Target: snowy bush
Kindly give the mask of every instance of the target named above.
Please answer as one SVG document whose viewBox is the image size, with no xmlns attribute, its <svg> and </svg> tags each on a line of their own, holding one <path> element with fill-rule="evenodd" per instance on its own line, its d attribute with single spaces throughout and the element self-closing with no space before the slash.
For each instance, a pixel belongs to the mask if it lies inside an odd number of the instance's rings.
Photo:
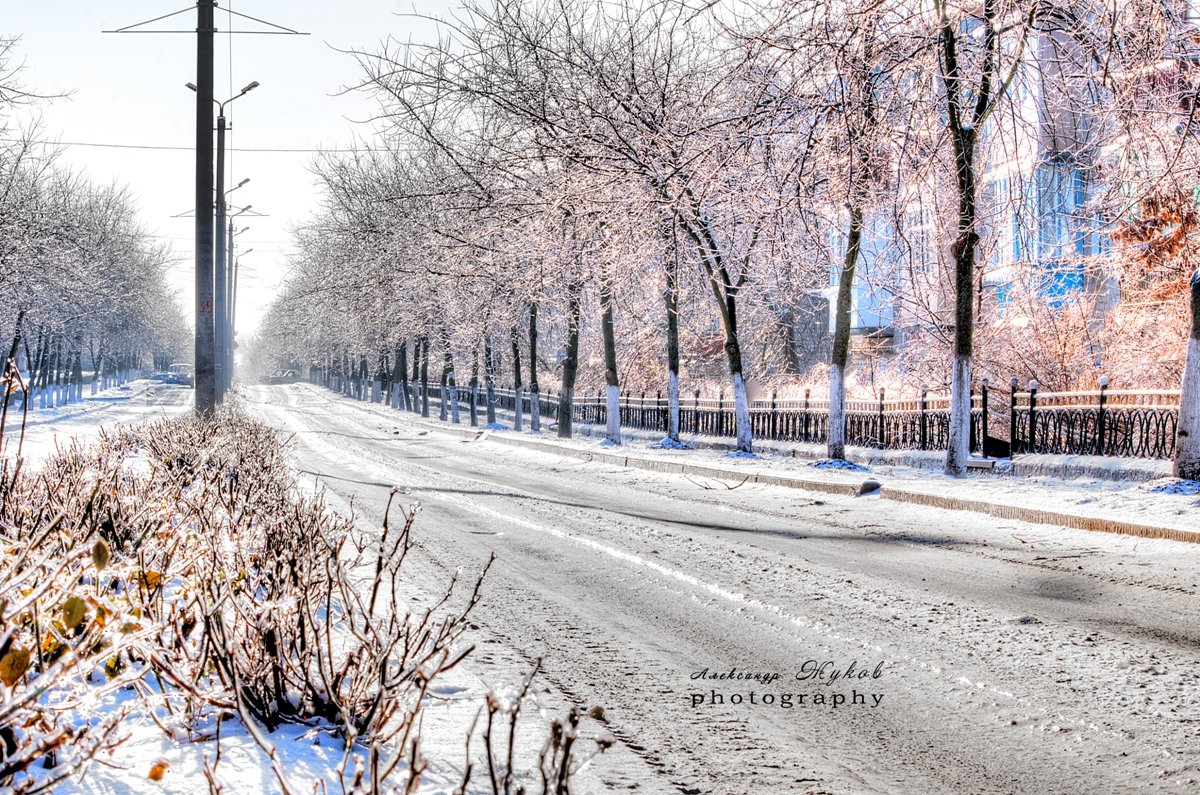
<svg viewBox="0 0 1200 795">
<path fill-rule="evenodd" d="M 310 788 L 290 784 L 270 734 L 284 722 L 316 726 L 341 737 L 345 749 L 335 774 L 346 792 L 409 792 L 426 768 L 420 749 L 420 714 L 433 682 L 472 651 L 461 639 L 487 567 L 462 598 L 454 598 L 455 581 L 425 609 L 411 609 L 401 569 L 411 545 L 415 505 L 394 525 L 390 502 L 381 535 L 362 536 L 350 520 L 327 511 L 320 498 L 300 496 L 274 431 L 230 410 L 212 420 L 179 419 L 103 435 L 96 447 L 63 451 L 33 475 L 4 458 L 0 511 L 0 757 L 0 791 L 43 792 L 123 741 L 122 723 L 131 709 L 143 709 L 175 742 L 220 740 L 222 720 L 237 720 L 268 756 L 284 792 Z M 497 720 L 514 730 L 526 695 L 511 699 L 488 699 L 485 742 L 490 782 L 483 791 L 515 792 L 512 750 L 491 731 Z M 543 792 L 565 792 L 578 742 L 575 714 L 553 725 L 539 765 Z M 99 721 L 80 721 L 78 705 L 117 687 L 135 688 L 141 698 Z M 210 790 L 221 791 L 219 777 L 208 767 Z"/>
<path fill-rule="evenodd" d="M 145 659 L 146 641 L 162 626 L 140 609 L 142 591 L 151 574 L 136 556 L 114 560 L 111 553 L 113 480 L 96 473 L 97 460 L 72 447 L 59 455 L 36 478 L 23 470 L 18 459 L 5 458 L 0 466 L 0 791 L 16 793 L 45 792 L 83 768 L 96 756 L 110 751 L 122 742 L 121 723 L 125 715 L 118 711 L 99 720 L 81 721 L 77 716 L 106 691 L 128 685 L 137 678 L 140 669 L 130 664 Z"/>
</svg>

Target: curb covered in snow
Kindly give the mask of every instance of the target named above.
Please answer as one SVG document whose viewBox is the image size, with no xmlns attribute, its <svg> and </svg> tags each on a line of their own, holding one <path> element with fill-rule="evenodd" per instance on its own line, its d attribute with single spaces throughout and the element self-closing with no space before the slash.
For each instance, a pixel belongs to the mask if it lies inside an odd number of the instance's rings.
<svg viewBox="0 0 1200 795">
<path fill-rule="evenodd" d="M 1008 519 L 1073 528 L 1087 531 L 1113 533 L 1145 538 L 1200 543 L 1200 532 L 1113 519 L 1045 510 L 1016 505 L 963 498 L 885 486 L 881 493 L 883 499 L 944 509 L 968 511 Z M 578 450 L 545 440 L 536 440 L 495 433 L 487 435 L 489 440 L 513 446 L 535 449 L 585 460 L 651 471 L 725 478 L 825 493 L 852 496 L 856 490 L 852 484 L 740 471 L 696 464 L 640 458 L 619 453 Z M 430 422 L 426 423 L 437 430 L 475 439 L 479 433 L 477 429 L 463 430 Z"/>
<path fill-rule="evenodd" d="M 1143 482 L 1171 475 L 1171 462 L 1162 460 L 1075 455 L 1020 454 L 1010 462 L 999 462 L 993 472 L 1006 472 L 1019 477 L 1049 477 L 1068 480 L 1083 478 L 1113 481 L 1125 480 Z M 940 472 L 944 465 L 945 451 L 886 450 L 848 445 L 846 450 L 848 459 L 858 463 L 874 466 L 897 466 Z M 827 450 L 824 445 L 799 442 L 782 442 L 755 439 L 755 451 L 803 460 L 819 460 L 825 458 Z M 682 438 L 695 449 L 727 450 L 734 447 L 733 440 L 725 437 L 703 437 L 684 434 Z M 573 427 L 578 435 L 596 437 L 604 435 L 605 427 L 580 422 Z M 621 436 L 630 441 L 642 441 L 660 438 L 663 434 L 624 429 Z"/>
</svg>

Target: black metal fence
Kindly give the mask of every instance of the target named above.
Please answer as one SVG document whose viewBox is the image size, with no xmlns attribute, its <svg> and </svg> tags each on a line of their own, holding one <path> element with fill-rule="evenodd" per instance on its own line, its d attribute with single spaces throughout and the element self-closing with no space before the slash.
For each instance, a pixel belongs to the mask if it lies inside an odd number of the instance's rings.
<svg viewBox="0 0 1200 795">
<path fill-rule="evenodd" d="M 1110 390 L 1104 378 L 1096 391 L 1042 393 L 1034 381 L 1022 392 L 1013 378 L 1007 390 L 997 390 L 984 381 L 972 395 L 970 451 L 1000 457 L 1016 454 L 1042 453 L 1168 459 L 1174 454 L 1179 398 L 1179 391 Z M 882 389 L 875 400 L 846 401 L 846 444 L 894 450 L 945 450 L 949 440 L 950 398 L 923 393 L 917 398 L 890 399 Z M 828 440 L 828 400 L 814 399 L 807 389 L 802 399 L 767 399 L 752 402 L 748 410 L 755 439 L 825 444 Z M 723 392 L 713 400 L 694 392 L 680 400 L 679 419 L 681 433 L 732 438 L 736 432 L 734 404 Z M 662 394 L 620 395 L 621 427 L 667 433 L 669 404 Z M 389 393 L 388 385 L 314 373 L 313 381 L 362 400 L 381 399 Z M 603 391 L 590 395 L 575 395 L 571 401 L 573 423 L 605 424 L 608 405 Z M 547 391 L 538 393 L 537 411 L 550 421 L 558 416 L 559 393 Z M 461 406 L 486 406 L 485 388 L 458 387 Z M 512 389 L 493 389 L 496 408 L 515 413 L 519 399 Z M 519 409 L 527 416 L 533 411 L 533 395 L 522 390 Z M 436 405 L 440 389 L 433 384 L 430 398 Z"/>
<path fill-rule="evenodd" d="M 1174 453 L 1180 395 L 1178 391 L 1109 390 L 1107 379 L 1101 379 L 1099 389 L 1095 391 L 1060 393 L 1039 393 L 1036 381 L 1029 384 L 1027 391 L 1017 393 L 1014 379 L 1010 410 L 1010 431 L 1014 453 L 1043 453 L 1169 459 Z"/>
</svg>

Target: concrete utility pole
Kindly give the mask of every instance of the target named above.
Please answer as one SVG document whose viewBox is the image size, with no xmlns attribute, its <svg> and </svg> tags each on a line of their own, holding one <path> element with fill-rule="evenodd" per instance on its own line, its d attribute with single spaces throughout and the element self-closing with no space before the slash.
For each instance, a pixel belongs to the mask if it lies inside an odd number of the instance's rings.
<svg viewBox="0 0 1200 795">
<path fill-rule="evenodd" d="M 229 293 L 229 272 L 225 233 L 227 206 L 224 186 L 226 125 L 225 105 L 258 87 L 259 83 L 254 81 L 242 89 L 238 95 L 218 104 L 217 132 L 216 178 L 215 260 L 214 271 L 215 304 L 214 315 L 216 320 L 215 345 L 215 401 L 220 404 L 231 383 L 232 358 L 231 353 L 232 333 L 228 319 Z M 229 192 L 245 185 L 249 180 L 245 179 Z"/>
<path fill-rule="evenodd" d="M 225 164 L 225 146 L 227 126 L 225 112 L 226 105 L 259 86 L 259 82 L 255 81 L 247 85 L 235 96 L 222 102 L 213 99 L 218 108 L 217 117 L 214 244 L 214 342 L 215 354 L 214 363 L 215 403 L 220 404 L 231 385 L 232 365 L 231 345 L 232 341 L 231 324 L 228 319 L 229 293 L 229 266 L 225 233 L 228 194 L 248 183 L 249 179 L 244 179 L 228 191 L 224 190 Z M 194 83 L 186 83 L 188 88 L 194 91 L 200 90 Z"/>
<path fill-rule="evenodd" d="M 195 212 L 196 217 L 195 260 L 195 302 L 196 324 L 194 356 L 195 411 L 199 416 L 209 416 L 213 411 L 216 403 L 214 294 L 213 141 L 213 61 L 215 22 L 214 18 L 215 0 L 198 0 L 197 49 Z"/>
<path fill-rule="evenodd" d="M 252 206 L 248 205 L 235 212 L 228 215 L 228 228 L 227 243 L 224 250 L 226 289 L 224 324 L 226 389 L 230 389 L 234 365 L 233 351 L 235 344 L 234 313 L 236 302 L 236 263 L 234 241 L 235 235 L 246 230 L 246 227 L 236 233 L 234 229 L 234 218 L 251 210 Z M 248 177 L 235 187 L 239 187 L 249 181 Z"/>
<path fill-rule="evenodd" d="M 215 14 L 216 0 L 196 0 L 197 74 L 196 83 L 188 85 L 196 91 L 195 260 L 195 302 L 196 324 L 194 355 L 195 412 L 201 416 L 211 415 L 218 400 L 218 384 L 216 376 L 216 363 L 218 356 L 226 355 L 216 349 L 216 280 L 214 270 L 214 235 L 224 235 L 224 229 L 214 229 L 213 107 Z M 191 34 L 190 30 L 148 29 L 150 25 L 189 12 L 190 7 L 145 21 L 103 33 Z M 303 35 L 308 34 L 227 9 L 230 20 L 235 17 L 255 22 L 260 29 L 229 31 L 235 33 Z M 242 94 L 259 84 L 254 83 L 242 90 Z M 223 274 L 228 263 L 219 262 Z"/>
<path fill-rule="evenodd" d="M 226 389 L 226 359 L 225 350 L 228 343 L 225 326 L 226 304 L 226 257 L 224 232 L 226 209 L 224 178 L 225 165 L 224 161 L 226 121 L 223 104 L 218 112 L 217 123 L 215 185 L 216 202 L 214 228 L 214 317 L 215 321 L 214 342 L 214 399 L 219 405 L 223 400 Z"/>
</svg>

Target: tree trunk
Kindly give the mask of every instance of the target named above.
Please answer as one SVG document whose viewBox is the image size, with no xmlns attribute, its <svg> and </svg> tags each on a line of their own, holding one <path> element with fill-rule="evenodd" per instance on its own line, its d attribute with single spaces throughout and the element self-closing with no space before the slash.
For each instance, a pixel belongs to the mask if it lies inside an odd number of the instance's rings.
<svg viewBox="0 0 1200 795">
<path fill-rule="evenodd" d="M 742 359 L 737 331 L 736 298 L 730 293 L 725 300 L 726 311 L 725 324 L 725 350 L 731 377 L 735 411 L 736 451 L 752 455 L 752 443 L 753 437 L 749 411 L 749 406 L 743 371 Z"/>
<path fill-rule="evenodd" d="M 71 373 L 71 401 L 77 401 L 82 399 L 82 387 L 83 383 L 82 362 L 82 340 L 77 338 L 75 350 L 73 352 L 73 361 Z"/>
<path fill-rule="evenodd" d="M 681 226 L 694 244 L 706 274 L 711 291 L 720 312 L 725 342 L 724 346 L 730 371 L 735 404 L 736 452 L 752 454 L 753 433 L 750 420 L 738 333 L 736 297 L 747 277 L 745 270 L 736 280 L 731 273 L 715 232 L 699 208 L 698 200 L 692 197 L 694 217 Z"/>
<path fill-rule="evenodd" d="M 478 408 L 477 404 L 479 380 L 479 349 L 476 345 L 473 356 L 471 375 L 469 383 L 470 400 L 469 411 L 470 424 L 473 428 L 478 426 Z"/>
<path fill-rule="evenodd" d="M 486 397 L 486 416 L 487 426 L 492 427 L 496 426 L 495 364 L 493 352 L 488 335 L 484 337 L 484 370 Z"/>
<path fill-rule="evenodd" d="M 531 301 L 529 308 L 529 368 L 530 378 L 529 382 L 530 400 L 530 425 L 532 433 L 541 433 L 540 399 L 537 367 L 538 315 L 538 305 L 536 301 Z"/>
<path fill-rule="evenodd" d="M 602 277 L 600 287 L 600 301 L 602 312 L 602 331 L 606 386 L 606 441 L 613 445 L 621 445 L 620 392 L 617 364 L 613 304 L 611 284 L 606 277 Z"/>
<path fill-rule="evenodd" d="M 974 166 L 975 133 L 969 129 L 952 136 L 957 167 L 956 179 L 959 195 L 958 233 L 952 250 L 955 267 L 956 311 L 948 445 L 944 472 L 957 478 L 966 474 L 969 457 L 971 414 L 971 366 L 973 342 L 974 303 L 973 299 L 975 259 L 978 236 L 976 232 L 976 184 Z"/>
<path fill-rule="evenodd" d="M 13 339 L 7 356 L 4 361 L 2 372 L 6 379 L 16 379 L 16 375 L 19 371 L 16 359 L 21 346 L 22 338 L 22 329 L 25 313 L 23 309 L 18 311 L 14 329 Z M 7 426 L 7 414 L 14 384 L 6 382 L 4 386 L 4 392 L 0 409 L 0 453 L 3 453 L 3 443 L 4 431 Z"/>
<path fill-rule="evenodd" d="M 412 405 L 411 410 L 415 413 L 421 412 L 420 403 L 420 367 L 422 339 L 419 337 L 414 340 L 411 376 L 411 391 Z"/>
<path fill-rule="evenodd" d="M 517 326 L 513 325 L 510 330 L 511 344 L 513 359 L 514 387 L 514 431 L 523 431 L 523 388 L 521 366 L 519 336 Z"/>
<path fill-rule="evenodd" d="M 568 325 L 560 395 L 559 395 L 557 416 L 558 424 L 557 434 L 559 438 L 572 438 L 572 420 L 573 398 L 578 366 L 581 302 L 580 294 L 581 286 L 575 281 L 568 285 Z"/>
<path fill-rule="evenodd" d="M 407 350 L 407 340 L 403 340 L 397 348 L 395 359 L 395 371 L 393 375 L 393 389 L 398 391 L 394 405 L 396 409 L 411 410 L 412 406 L 409 393 Z"/>
<path fill-rule="evenodd" d="M 449 334 L 445 328 L 443 334 L 444 357 L 443 374 L 444 387 L 448 394 L 451 420 L 453 424 L 460 424 L 460 410 L 457 389 L 457 383 Z"/>
<path fill-rule="evenodd" d="M 25 356 L 29 368 L 28 377 L 23 402 L 23 409 L 33 409 L 32 398 L 41 377 L 41 370 L 45 356 L 45 331 L 44 326 L 39 325 L 37 338 L 34 347 L 30 350 L 28 337 L 24 340 Z"/>
<path fill-rule="evenodd" d="M 831 363 L 829 375 L 829 393 L 827 455 L 830 459 L 844 460 L 846 420 L 845 405 L 845 374 L 849 359 L 849 348 L 854 278 L 861 245 L 861 233 L 863 214 L 861 204 L 850 207 L 850 219 L 846 250 L 839 280 Z"/>
<path fill-rule="evenodd" d="M 1191 329 L 1187 345 L 1187 353 L 1181 391 L 1175 453 L 1173 461 L 1173 473 L 1177 477 L 1189 480 L 1200 480 L 1200 270 L 1192 276 L 1190 288 Z"/>
<path fill-rule="evenodd" d="M 97 394 L 102 376 L 105 356 L 102 345 L 99 349 L 92 349 L 92 356 L 93 375 L 91 380 L 90 393 L 92 395 Z M 169 369 L 169 362 L 167 366 L 161 369 L 165 370 Z"/>
<path fill-rule="evenodd" d="M 449 373 L 449 366 L 443 356 L 443 366 L 439 378 L 439 419 L 444 422 L 448 416 L 448 390 L 447 381 Z"/>
<path fill-rule="evenodd" d="M 664 294 L 667 319 L 666 326 L 667 357 L 668 375 L 667 393 L 668 405 L 666 434 L 669 441 L 676 444 L 680 443 L 680 394 L 679 383 L 680 349 L 678 323 L 679 318 L 678 297 L 678 272 L 677 257 L 672 255 L 668 263 L 666 288 Z"/>
<path fill-rule="evenodd" d="M 429 341 L 428 337 L 423 336 L 418 340 L 420 352 L 421 416 L 425 418 L 430 418 L 428 375 L 429 353 Z"/>
</svg>

